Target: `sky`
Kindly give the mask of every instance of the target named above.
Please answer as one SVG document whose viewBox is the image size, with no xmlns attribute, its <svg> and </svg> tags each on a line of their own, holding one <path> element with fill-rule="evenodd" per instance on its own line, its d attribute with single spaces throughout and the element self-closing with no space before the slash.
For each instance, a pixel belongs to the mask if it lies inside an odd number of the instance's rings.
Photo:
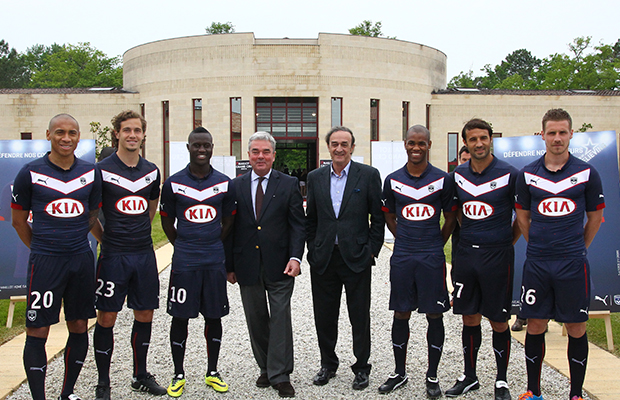
<svg viewBox="0 0 620 400">
<path fill-rule="evenodd" d="M 364 20 L 381 21 L 384 35 L 436 48 L 447 55 L 448 80 L 462 71 L 474 70 L 474 75 L 481 75 L 480 69 L 487 64 L 496 65 L 514 50 L 525 48 L 541 59 L 555 53 L 568 53 L 568 44 L 576 37 L 591 36 L 593 44 L 613 44 L 620 38 L 620 28 L 616 20 L 620 12 L 620 1 L 528 0 L 513 1 L 461 0 L 382 0 L 315 0 L 302 2 L 293 0 L 244 0 L 220 1 L 204 0 L 146 1 L 32 0 L 28 1 L 0 0 L 0 37 L 21 53 L 34 44 L 70 43 L 87 42 L 110 56 L 120 55 L 134 46 L 163 39 L 204 34 L 212 22 L 232 22 L 237 32 L 253 32 L 256 38 L 317 38 L 319 33 L 344 33 Z"/>
</svg>

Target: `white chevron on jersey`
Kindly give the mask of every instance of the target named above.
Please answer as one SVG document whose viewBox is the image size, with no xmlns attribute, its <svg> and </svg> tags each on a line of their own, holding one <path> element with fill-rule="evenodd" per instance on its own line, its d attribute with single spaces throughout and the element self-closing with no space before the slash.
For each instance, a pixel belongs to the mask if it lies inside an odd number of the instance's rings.
<svg viewBox="0 0 620 400">
<path fill-rule="evenodd" d="M 198 201 L 203 201 L 219 194 L 224 193 L 228 191 L 228 181 L 225 181 L 200 191 L 194 188 L 184 185 L 173 182 L 171 182 L 171 185 L 173 193 L 183 195 L 190 198 L 194 199 Z"/>
<path fill-rule="evenodd" d="M 504 187 L 509 185 L 510 179 L 510 173 L 508 173 L 491 181 L 478 185 L 473 184 L 461 175 L 455 172 L 454 177 L 457 184 L 461 189 L 475 197 L 478 197 L 485 194 Z"/>
<path fill-rule="evenodd" d="M 90 184 L 94 181 L 94 169 L 68 182 L 62 181 L 49 176 L 32 171 L 30 171 L 32 184 L 44 186 L 64 194 L 68 194 L 80 189 Z"/>
<path fill-rule="evenodd" d="M 588 168 L 569 177 L 558 182 L 554 182 L 530 173 L 524 172 L 525 181 L 527 185 L 538 187 L 540 189 L 553 194 L 558 194 L 576 185 L 589 181 L 590 169 Z"/>
<path fill-rule="evenodd" d="M 135 193 L 148 186 L 157 179 L 157 171 L 156 169 L 135 181 L 130 180 L 121 176 L 105 170 L 101 170 L 102 174 L 102 178 L 104 182 L 107 182 L 123 188 L 133 193 Z"/>
<path fill-rule="evenodd" d="M 414 199 L 419 200 L 426 197 L 430 195 L 436 191 L 443 189 L 444 179 L 443 177 L 422 187 L 417 189 L 395 180 L 391 178 L 391 189 L 403 195 Z"/>
</svg>

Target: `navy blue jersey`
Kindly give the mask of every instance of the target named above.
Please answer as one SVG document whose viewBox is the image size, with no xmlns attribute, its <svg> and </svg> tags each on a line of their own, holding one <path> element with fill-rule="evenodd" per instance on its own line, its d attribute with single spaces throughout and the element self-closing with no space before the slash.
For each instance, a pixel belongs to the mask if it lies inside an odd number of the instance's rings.
<svg viewBox="0 0 620 400">
<path fill-rule="evenodd" d="M 442 251 L 444 244 L 440 227 L 440 217 L 441 211 L 447 212 L 455 210 L 456 205 L 454 201 L 454 183 L 448 174 L 429 164 L 420 177 L 414 177 L 407 170 L 406 165 L 390 174 L 385 179 L 383 191 L 383 212 L 396 214 L 397 224 L 397 229 L 394 248 L 394 254 L 411 254 L 415 252 L 431 252 Z"/>
<path fill-rule="evenodd" d="M 191 174 L 189 166 L 168 178 L 163 185 L 160 203 L 160 215 L 177 219 L 177 236 L 174 246 L 173 266 L 175 271 L 211 268 L 220 268 L 224 266 L 224 248 L 220 238 L 222 217 L 234 215 L 236 210 L 235 199 L 232 182 L 227 176 L 211 168 L 211 173 L 202 180 Z"/>
<path fill-rule="evenodd" d="M 470 161 L 460 165 L 454 170 L 454 177 L 457 195 L 462 214 L 460 238 L 464 245 L 500 246 L 511 245 L 513 240 L 512 223 L 514 204 L 515 184 L 518 170 L 504 161 L 499 160 L 493 156 L 491 164 L 480 173 L 474 172 L 470 167 Z"/>
<path fill-rule="evenodd" d="M 603 209 L 605 205 L 601 179 L 597 171 L 589 164 L 571 155 L 567 163 L 558 171 L 552 172 L 545 167 L 544 156 L 520 170 L 517 182 L 517 208 L 531 211 L 531 223 L 526 257 L 537 259 L 549 259 L 583 257 L 586 253 L 584 238 L 584 213 Z"/>
<path fill-rule="evenodd" d="M 14 182 L 11 208 L 32 211 L 32 230 L 31 253 L 37 254 L 60 255 L 90 251 L 90 246 L 87 236 L 89 229 L 89 211 L 100 208 L 101 198 L 101 182 L 93 164 L 77 158 L 69 170 L 65 170 L 49 161 L 49 151 L 45 156 L 26 164 L 17 175 Z"/>
<path fill-rule="evenodd" d="M 160 193 L 160 173 L 155 164 L 149 162 L 141 157 L 136 167 L 129 167 L 121 161 L 116 153 L 96 164 L 97 171 L 101 174 L 102 184 L 102 208 L 105 219 L 102 247 L 103 253 L 137 253 L 152 250 L 151 224 L 148 206 L 150 200 L 157 200 Z"/>
</svg>

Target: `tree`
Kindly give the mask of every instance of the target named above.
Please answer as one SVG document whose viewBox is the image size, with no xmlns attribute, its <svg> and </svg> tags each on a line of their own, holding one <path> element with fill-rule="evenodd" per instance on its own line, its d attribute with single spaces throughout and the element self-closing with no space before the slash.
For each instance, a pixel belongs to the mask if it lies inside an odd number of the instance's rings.
<svg viewBox="0 0 620 400">
<path fill-rule="evenodd" d="M 18 88 L 23 87 L 30 81 L 30 75 L 28 71 L 24 57 L 13 48 L 9 48 L 9 44 L 3 40 L 0 40 L 0 88 Z"/>
<path fill-rule="evenodd" d="M 90 124 L 90 132 L 95 136 L 96 144 L 96 159 L 98 159 L 101 152 L 103 148 L 108 147 L 115 147 L 116 145 L 115 141 L 113 137 L 113 129 L 107 126 L 102 127 L 100 122 L 92 121 Z"/>
<path fill-rule="evenodd" d="M 382 25 L 381 20 L 373 24 L 371 20 L 364 20 L 363 22 L 353 28 L 349 28 L 349 33 L 352 35 L 366 36 L 375 37 L 382 37 L 383 35 L 381 28 Z M 396 39 L 396 37 L 386 37 L 389 39 Z"/>
<path fill-rule="evenodd" d="M 450 80 L 448 87 L 467 87 L 483 89 L 515 89 L 556 90 L 585 89 L 597 90 L 614 89 L 620 88 L 620 39 L 613 45 L 602 44 L 593 47 L 593 51 L 589 51 L 591 47 L 591 37 L 578 37 L 569 44 L 570 55 L 555 53 L 543 59 L 538 59 L 525 49 L 517 50 L 507 56 L 505 60 L 494 67 L 487 65 L 481 70 L 485 74 L 475 78 L 471 70 L 466 73 L 462 72 Z"/>
<path fill-rule="evenodd" d="M 228 22 L 222 23 L 216 22 L 212 22 L 211 26 L 206 28 L 205 27 L 207 35 L 221 34 L 234 33 L 235 31 L 234 26 L 230 21 Z"/>
<path fill-rule="evenodd" d="M 30 87 L 39 88 L 84 87 L 122 87 L 122 67 L 120 57 L 108 57 L 102 52 L 91 46 L 87 41 L 76 45 L 67 44 L 60 46 L 54 45 L 50 48 L 33 46 L 31 53 L 32 57 L 31 62 L 32 71 Z"/>
</svg>

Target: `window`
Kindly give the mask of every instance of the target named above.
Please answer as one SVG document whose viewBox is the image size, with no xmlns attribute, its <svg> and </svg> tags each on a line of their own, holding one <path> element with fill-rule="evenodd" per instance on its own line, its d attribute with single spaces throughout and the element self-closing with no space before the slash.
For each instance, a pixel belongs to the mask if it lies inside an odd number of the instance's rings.
<svg viewBox="0 0 620 400">
<path fill-rule="evenodd" d="M 459 139 L 459 133 L 454 132 L 450 132 L 448 135 L 448 173 L 454 170 L 458 164 Z"/>
<path fill-rule="evenodd" d="M 141 103 L 140 106 L 140 113 L 143 118 L 145 118 L 145 103 Z"/>
<path fill-rule="evenodd" d="M 162 101 L 162 114 L 163 122 L 162 126 L 163 130 L 162 134 L 163 140 L 163 149 L 164 169 L 163 173 L 164 179 L 168 178 L 170 170 L 169 167 L 169 151 L 170 147 L 169 124 L 169 101 Z"/>
<path fill-rule="evenodd" d="M 30 132 L 21 132 L 21 140 L 32 140 L 32 133 Z"/>
<path fill-rule="evenodd" d="M 407 131 L 409 127 L 409 102 L 407 101 L 403 101 L 402 104 L 402 134 L 403 140 L 406 140 Z"/>
<path fill-rule="evenodd" d="M 379 141 L 379 99 L 370 99 L 370 137 L 371 141 Z"/>
<path fill-rule="evenodd" d="M 342 126 L 342 98 L 340 97 L 332 97 L 331 100 L 331 125 L 332 127 L 337 126 Z"/>
<path fill-rule="evenodd" d="M 257 131 L 265 131 L 269 132 L 276 138 L 317 138 L 318 104 L 318 98 L 284 97 L 257 97 L 255 100 L 255 125 Z"/>
<path fill-rule="evenodd" d="M 203 126 L 202 121 L 202 99 L 193 99 L 193 129 L 194 129 L 198 127 Z"/>
<path fill-rule="evenodd" d="M 231 151 L 231 155 L 236 157 L 237 161 L 242 159 L 241 138 L 241 125 L 242 121 L 241 116 L 241 97 L 230 97 L 230 131 Z"/>
</svg>

